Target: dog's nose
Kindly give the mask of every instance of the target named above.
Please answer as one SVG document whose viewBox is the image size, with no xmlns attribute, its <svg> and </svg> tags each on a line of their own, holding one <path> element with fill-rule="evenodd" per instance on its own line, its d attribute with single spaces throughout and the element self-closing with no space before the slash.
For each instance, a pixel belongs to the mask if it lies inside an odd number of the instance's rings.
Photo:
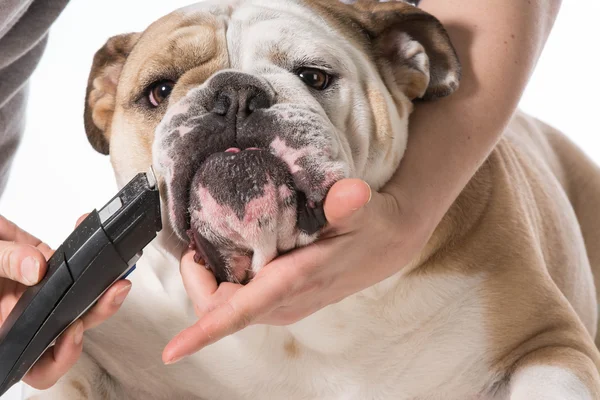
<svg viewBox="0 0 600 400">
<path fill-rule="evenodd" d="M 264 109 L 269 108 L 271 104 L 265 93 L 256 87 L 251 86 L 238 89 L 227 87 L 215 94 L 215 100 L 212 112 L 222 116 L 235 115 L 238 119 L 245 118 L 258 109 Z"/>
<path fill-rule="evenodd" d="M 271 107 L 274 103 L 274 93 L 271 87 L 265 82 L 254 76 L 248 74 L 237 72 L 222 72 L 214 77 L 211 83 L 214 95 L 213 102 L 212 113 L 223 116 L 233 118 L 239 122 L 244 119 L 257 110 Z"/>
</svg>

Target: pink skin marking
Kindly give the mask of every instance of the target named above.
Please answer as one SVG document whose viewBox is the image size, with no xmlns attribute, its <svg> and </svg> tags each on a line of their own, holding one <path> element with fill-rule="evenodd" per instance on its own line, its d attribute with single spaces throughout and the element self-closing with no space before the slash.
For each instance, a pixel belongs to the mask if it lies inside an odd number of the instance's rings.
<svg viewBox="0 0 600 400">
<path fill-rule="evenodd" d="M 246 204 L 243 218 L 239 219 L 237 215 L 230 207 L 219 204 L 205 187 L 198 187 L 197 194 L 201 205 L 200 209 L 193 211 L 193 225 L 202 222 L 207 223 L 211 232 L 207 235 L 224 237 L 243 247 L 248 247 L 255 250 L 264 247 L 264 243 L 268 243 L 273 231 L 267 227 L 259 225 L 259 220 L 266 218 L 271 221 L 278 221 L 282 215 L 279 205 L 280 195 L 288 195 L 292 192 L 284 186 L 277 188 L 270 180 L 265 184 L 263 195 L 250 201 Z M 281 221 L 284 225 L 295 224 L 295 209 L 294 213 L 290 215 L 291 221 Z M 208 232 L 200 232 L 205 234 Z"/>
<path fill-rule="evenodd" d="M 245 207 L 244 223 L 249 224 L 256 223 L 262 215 L 263 216 L 276 217 L 278 212 L 277 197 L 277 190 L 269 178 L 263 189 L 263 196 L 252 200 Z"/>
<path fill-rule="evenodd" d="M 242 150 L 236 147 L 231 147 L 224 152 L 229 153 L 238 153 Z M 244 149 L 249 151 L 252 150 L 261 150 L 258 148 L 252 147 L 250 148 Z"/>
<path fill-rule="evenodd" d="M 296 207 L 280 207 L 282 201 L 293 195 L 293 191 L 286 185 L 275 186 L 269 178 L 263 189 L 263 195 L 248 202 L 245 207 L 244 216 L 241 220 L 231 207 L 218 204 L 206 187 L 199 186 L 196 193 L 201 205 L 200 209 L 192 211 L 192 226 L 200 227 L 200 221 L 205 223 L 200 231 L 208 240 L 213 241 L 226 238 L 241 248 L 251 249 L 254 253 L 253 257 L 240 253 L 234 252 L 225 256 L 228 263 L 228 273 L 236 280 L 240 281 L 248 277 L 252 277 L 269 261 L 276 255 L 276 249 L 288 250 L 296 246 L 299 239 L 296 227 Z M 264 222 L 266 217 L 267 225 L 259 225 L 259 221 Z"/>
<path fill-rule="evenodd" d="M 289 187 L 285 185 L 281 185 L 278 189 L 279 196 L 281 199 L 285 199 L 289 197 L 293 194 Z"/>
<path fill-rule="evenodd" d="M 338 163 L 332 163 L 325 173 L 325 178 L 323 184 L 326 187 L 332 185 L 340 179 L 344 178 L 344 170 L 342 166 Z"/>
<path fill-rule="evenodd" d="M 278 213 L 277 192 L 273 184 L 269 182 L 265 185 L 263 196 L 252 200 L 245 206 L 244 218 L 240 220 L 231 208 L 217 203 L 210 193 L 207 188 L 201 187 L 198 190 L 198 197 L 202 206 L 201 209 L 194 212 L 198 219 L 204 222 L 208 222 L 211 228 L 216 234 L 241 243 L 249 242 L 251 243 L 260 239 L 262 231 L 258 224 L 259 218 L 266 216 L 270 218 L 276 218 Z"/>
<path fill-rule="evenodd" d="M 178 129 L 179 134 L 180 138 L 184 137 L 185 135 L 193 130 L 193 127 L 184 126 L 180 126 Z"/>
<path fill-rule="evenodd" d="M 280 137 L 276 137 L 270 145 L 271 148 L 275 151 L 275 155 L 282 159 L 286 163 L 290 169 L 291 173 L 296 173 L 300 171 L 301 167 L 296 164 L 297 160 L 306 155 L 309 154 L 309 148 L 296 149 L 289 147 Z"/>
<path fill-rule="evenodd" d="M 297 237 L 296 220 L 296 209 L 292 207 L 287 207 L 282 210 L 280 219 L 277 225 L 278 238 L 277 239 L 277 248 L 283 251 L 290 250 L 296 246 Z"/>
<path fill-rule="evenodd" d="M 302 166 L 296 165 L 299 159 L 307 155 L 313 156 L 316 161 L 319 162 L 318 168 L 324 175 L 324 179 L 320 186 L 324 188 L 330 186 L 338 180 L 344 177 L 344 171 L 339 162 L 335 162 L 329 159 L 327 155 L 329 152 L 325 149 L 319 149 L 314 146 L 307 146 L 300 149 L 295 149 L 288 146 L 280 137 L 276 137 L 273 141 L 270 146 L 277 156 L 283 160 L 289 166 L 292 175 L 302 170 Z M 309 202 L 309 207 L 315 208 L 314 202 Z"/>
<path fill-rule="evenodd" d="M 233 240 L 237 239 L 241 239 L 238 235 L 239 230 L 235 228 L 237 217 L 234 212 L 230 207 L 221 205 L 213 198 L 208 189 L 201 186 L 198 189 L 198 195 L 202 208 L 194 212 L 199 221 L 208 222 L 211 228 L 218 234 Z"/>
</svg>

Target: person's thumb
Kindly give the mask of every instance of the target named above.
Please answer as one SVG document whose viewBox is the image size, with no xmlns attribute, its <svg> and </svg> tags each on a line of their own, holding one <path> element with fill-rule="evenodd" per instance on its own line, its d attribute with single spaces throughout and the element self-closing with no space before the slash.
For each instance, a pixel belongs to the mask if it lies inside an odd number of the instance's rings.
<svg viewBox="0 0 600 400">
<path fill-rule="evenodd" d="M 371 190 L 370 186 L 364 181 L 359 179 L 345 179 L 339 181 L 331 187 L 324 202 L 324 211 L 328 224 L 328 228 L 333 230 L 338 234 L 351 231 L 356 227 L 362 225 L 365 219 L 369 219 L 369 214 L 378 208 L 384 200 L 382 194 Z"/>
<path fill-rule="evenodd" d="M 0 241 L 0 278 L 5 278 L 20 282 L 25 285 L 30 286 L 37 284 L 41 280 L 45 273 L 46 261 L 44 256 L 41 251 L 34 246 L 12 242 Z"/>
</svg>

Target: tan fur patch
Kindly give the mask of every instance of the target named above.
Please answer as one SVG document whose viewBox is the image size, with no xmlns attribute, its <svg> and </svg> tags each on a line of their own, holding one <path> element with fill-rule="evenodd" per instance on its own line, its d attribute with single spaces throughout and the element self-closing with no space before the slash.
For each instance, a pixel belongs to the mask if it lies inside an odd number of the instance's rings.
<svg viewBox="0 0 600 400">
<path fill-rule="evenodd" d="M 461 72 L 459 60 L 447 34 L 440 22 L 428 13 L 401 1 L 381 2 L 366 0 L 360 0 L 350 5 L 338 1 L 316 0 L 302 0 L 308 5 L 366 54 L 376 65 L 381 65 L 381 60 L 393 61 L 387 55 L 386 45 L 388 33 L 396 31 L 405 33 L 418 42 L 425 48 L 430 64 L 430 75 L 429 86 L 423 98 L 430 99 L 447 96 L 458 88 Z M 419 74 L 410 74 L 409 80 L 416 80 L 412 82 L 403 82 L 409 92 L 409 97 L 414 98 L 415 94 L 419 93 L 424 84 L 423 79 Z M 403 64 L 392 63 L 399 67 Z"/>
<path fill-rule="evenodd" d="M 303 0 L 303 2 L 314 10 L 332 26 L 340 32 L 348 40 L 354 43 L 357 47 L 361 49 L 367 54 L 371 54 L 369 46 L 369 41 L 366 32 L 362 26 L 357 22 L 360 21 L 360 11 L 356 8 L 338 1 L 308 0 Z"/>
<path fill-rule="evenodd" d="M 373 88 L 369 88 L 367 91 L 367 97 L 372 111 L 375 124 L 375 135 L 374 139 L 379 142 L 387 142 L 393 131 L 391 122 L 389 116 L 389 112 L 386 100 L 381 92 Z M 402 114 L 402 108 L 398 111 Z M 403 114 L 398 117 L 403 118 Z"/>
<path fill-rule="evenodd" d="M 291 358 L 298 358 L 298 357 L 300 353 L 300 349 L 297 341 L 293 337 L 285 342 L 284 347 L 285 353 Z"/>
<path fill-rule="evenodd" d="M 90 83 L 86 104 L 86 131 L 95 148 L 101 152 L 108 153 L 108 139 L 112 134 L 112 124 L 115 112 L 127 115 L 128 124 L 139 126 L 135 147 L 150 155 L 153 141 L 153 129 L 148 126 L 156 127 L 163 115 L 160 109 L 153 110 L 143 113 L 134 108 L 143 90 L 154 81 L 163 80 L 177 81 L 177 85 L 165 105 L 175 102 L 185 95 L 190 88 L 200 85 L 216 72 L 228 67 L 228 55 L 223 22 L 213 15 L 206 13 L 187 15 L 174 13 L 153 23 L 144 33 L 131 36 L 120 36 L 112 39 L 98 52 L 90 76 Z M 131 46 L 134 42 L 137 47 L 124 51 L 124 46 Z M 119 130 L 118 134 L 130 134 Z"/>
<path fill-rule="evenodd" d="M 595 381 L 600 361 L 600 356 L 591 336 L 595 331 L 596 296 L 586 274 L 587 262 L 578 235 L 578 226 L 569 212 L 570 207 L 553 177 L 563 175 L 548 169 L 547 164 L 538 161 L 548 156 L 540 154 L 547 140 L 537 126 L 533 124 L 525 130 L 510 133 L 502 139 L 490 156 L 461 194 L 437 228 L 416 266 L 412 274 L 459 274 L 467 276 L 478 275 L 484 277 L 484 285 L 479 290 L 486 316 L 486 329 L 490 346 L 491 369 L 507 379 L 520 363 L 560 366 L 572 371 L 587 384 Z"/>
<path fill-rule="evenodd" d="M 107 128 L 114 111 L 114 99 L 121 70 L 130 52 L 139 38 L 138 33 L 120 35 L 110 38 L 104 46 L 96 52 L 88 80 L 84 116 L 84 123 L 89 142 L 99 152 L 108 154 L 109 148 L 109 133 Z"/>
<path fill-rule="evenodd" d="M 278 49 L 272 49 L 267 56 L 269 60 L 276 65 L 286 65 L 288 61 L 288 56 L 283 52 Z"/>
<path fill-rule="evenodd" d="M 79 381 L 75 380 L 71 380 L 69 383 L 72 388 L 80 395 L 82 400 L 84 399 L 88 399 L 89 397 L 87 390 L 83 384 Z"/>
</svg>

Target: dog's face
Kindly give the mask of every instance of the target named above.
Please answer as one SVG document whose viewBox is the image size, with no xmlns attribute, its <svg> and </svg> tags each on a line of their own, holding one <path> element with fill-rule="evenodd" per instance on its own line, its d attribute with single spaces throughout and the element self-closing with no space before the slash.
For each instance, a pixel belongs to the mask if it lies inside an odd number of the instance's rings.
<svg viewBox="0 0 600 400">
<path fill-rule="evenodd" d="M 460 72 L 459 62 L 444 30 L 435 18 L 407 4 L 360 1 L 350 5 L 331 0 L 230 0 L 204 2 L 181 9 L 155 22 L 146 31 L 113 37 L 96 55 L 88 84 L 85 115 L 86 132 L 93 146 L 100 152 L 109 153 L 120 186 L 152 164 L 159 179 L 165 217 L 181 242 L 189 240 L 220 281 L 245 282 L 276 255 L 313 242 L 326 222 L 322 205 L 329 188 L 338 180 L 347 177 L 363 177 L 375 190 L 383 185 L 397 168 L 406 146 L 408 118 L 415 98 L 431 99 L 448 95 L 457 88 Z"/>
</svg>

